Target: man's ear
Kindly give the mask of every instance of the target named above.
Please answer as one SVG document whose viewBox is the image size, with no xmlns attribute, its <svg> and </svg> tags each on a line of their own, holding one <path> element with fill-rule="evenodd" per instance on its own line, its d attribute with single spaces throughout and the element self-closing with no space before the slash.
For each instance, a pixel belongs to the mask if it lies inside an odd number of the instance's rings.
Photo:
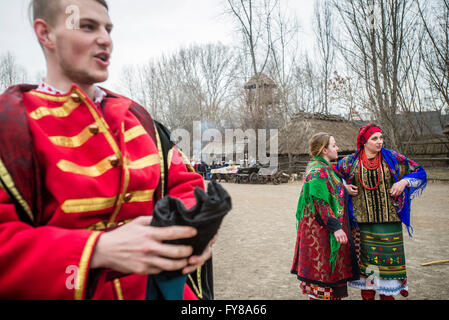
<svg viewBox="0 0 449 320">
<path fill-rule="evenodd" d="M 52 29 L 48 22 L 42 19 L 36 19 L 33 24 L 33 26 L 34 30 L 39 42 L 44 49 L 53 49 L 54 47 L 54 38 L 52 33 Z"/>
</svg>

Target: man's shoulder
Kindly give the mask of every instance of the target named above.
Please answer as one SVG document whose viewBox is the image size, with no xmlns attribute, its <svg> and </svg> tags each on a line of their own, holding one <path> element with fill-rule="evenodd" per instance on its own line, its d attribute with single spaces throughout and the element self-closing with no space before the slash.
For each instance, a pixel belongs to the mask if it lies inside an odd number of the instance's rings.
<svg viewBox="0 0 449 320">
<path fill-rule="evenodd" d="M 5 100 L 9 99 L 14 98 L 16 99 L 22 97 L 24 93 L 28 92 L 37 88 L 37 85 L 31 84 L 19 84 L 8 87 L 4 92 L 0 94 L 0 100 Z"/>
<path fill-rule="evenodd" d="M 129 102 L 140 107 L 142 107 L 139 103 L 130 98 L 123 95 L 117 93 L 111 90 L 107 89 L 103 87 L 98 87 L 106 93 L 106 97 L 116 99 L 118 99 Z"/>
<path fill-rule="evenodd" d="M 24 97 L 26 93 L 37 88 L 37 85 L 25 84 L 19 84 L 10 87 L 0 94 L 0 108 L 1 120 L 2 122 L 6 121 L 10 118 L 21 118 L 25 112 L 24 101 Z"/>
</svg>

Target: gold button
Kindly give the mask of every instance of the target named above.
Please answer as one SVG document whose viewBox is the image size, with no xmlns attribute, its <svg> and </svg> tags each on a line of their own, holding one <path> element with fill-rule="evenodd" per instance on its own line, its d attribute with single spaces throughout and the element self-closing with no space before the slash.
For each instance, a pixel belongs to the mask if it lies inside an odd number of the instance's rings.
<svg viewBox="0 0 449 320">
<path fill-rule="evenodd" d="M 114 155 L 114 156 L 109 157 L 109 160 L 112 166 L 115 167 L 119 164 L 119 159 L 118 157 Z"/>
<path fill-rule="evenodd" d="M 95 135 L 99 132 L 99 128 L 98 125 L 94 124 L 93 124 L 89 126 L 89 130 L 91 133 L 91 134 Z"/>
<path fill-rule="evenodd" d="M 79 95 L 75 93 L 72 93 L 71 95 L 71 99 L 76 103 L 80 103 L 81 101 L 81 99 Z"/>
<path fill-rule="evenodd" d="M 127 202 L 131 201 L 131 200 L 133 196 L 131 193 L 126 193 L 124 197 L 124 201 Z"/>
</svg>

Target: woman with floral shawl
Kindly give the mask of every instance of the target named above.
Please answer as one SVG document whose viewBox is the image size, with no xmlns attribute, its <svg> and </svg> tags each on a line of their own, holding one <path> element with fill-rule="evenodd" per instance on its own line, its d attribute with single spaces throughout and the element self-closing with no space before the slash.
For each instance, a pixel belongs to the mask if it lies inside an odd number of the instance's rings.
<svg viewBox="0 0 449 320">
<path fill-rule="evenodd" d="M 304 184 L 300 196 L 296 213 L 297 223 L 297 237 L 294 258 L 291 273 L 296 274 L 300 282 L 300 286 L 304 294 L 308 294 L 311 300 L 339 300 L 347 295 L 347 281 L 359 279 L 359 272 L 354 244 L 351 234 L 351 228 L 345 204 L 345 188 L 341 180 L 329 163 L 338 159 L 338 148 L 333 137 L 326 133 L 318 133 L 309 141 L 311 158 L 304 176 Z"/>
<path fill-rule="evenodd" d="M 382 130 L 373 122 L 360 129 L 357 139 L 357 151 L 338 162 L 337 169 L 350 185 L 358 194 L 348 201 L 349 215 L 358 227 L 353 229 L 361 275 L 359 280 L 350 282 L 348 286 L 360 289 L 363 300 L 374 300 L 376 292 L 380 295 L 380 300 L 394 300 L 394 296 L 399 295 L 408 296 L 405 255 L 401 222 L 406 226 L 410 237 L 413 229 L 410 224 L 410 204 L 412 199 L 423 191 L 427 182 L 427 178 L 425 170 L 415 162 L 396 152 L 383 148 L 383 139 Z"/>
</svg>

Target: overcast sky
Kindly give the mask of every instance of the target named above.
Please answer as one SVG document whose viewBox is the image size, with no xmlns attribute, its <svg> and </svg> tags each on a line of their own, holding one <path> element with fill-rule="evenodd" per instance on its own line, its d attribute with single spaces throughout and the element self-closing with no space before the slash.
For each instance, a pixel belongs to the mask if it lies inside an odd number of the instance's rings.
<svg viewBox="0 0 449 320">
<path fill-rule="evenodd" d="M 114 43 L 114 49 L 110 71 L 110 80 L 103 85 L 115 90 L 122 68 L 126 65 L 146 62 L 152 58 L 156 58 L 165 53 L 166 54 L 193 43 L 199 44 L 220 42 L 224 44 L 231 44 L 236 40 L 233 36 L 234 26 L 222 13 L 226 0 L 108 0 L 111 19 L 114 24 L 112 36 Z M 25 67 L 31 79 L 35 79 L 39 73 L 44 74 L 45 68 L 45 61 L 41 50 L 34 35 L 28 16 L 28 5 L 31 0 L 0 0 L 0 56 L 9 50 L 14 54 L 19 64 Z M 285 3 L 298 18 L 301 25 L 301 38 L 305 47 L 310 47 L 310 39 L 312 39 L 311 19 L 313 12 L 313 4 L 315 0 L 279 0 Z"/>
</svg>

